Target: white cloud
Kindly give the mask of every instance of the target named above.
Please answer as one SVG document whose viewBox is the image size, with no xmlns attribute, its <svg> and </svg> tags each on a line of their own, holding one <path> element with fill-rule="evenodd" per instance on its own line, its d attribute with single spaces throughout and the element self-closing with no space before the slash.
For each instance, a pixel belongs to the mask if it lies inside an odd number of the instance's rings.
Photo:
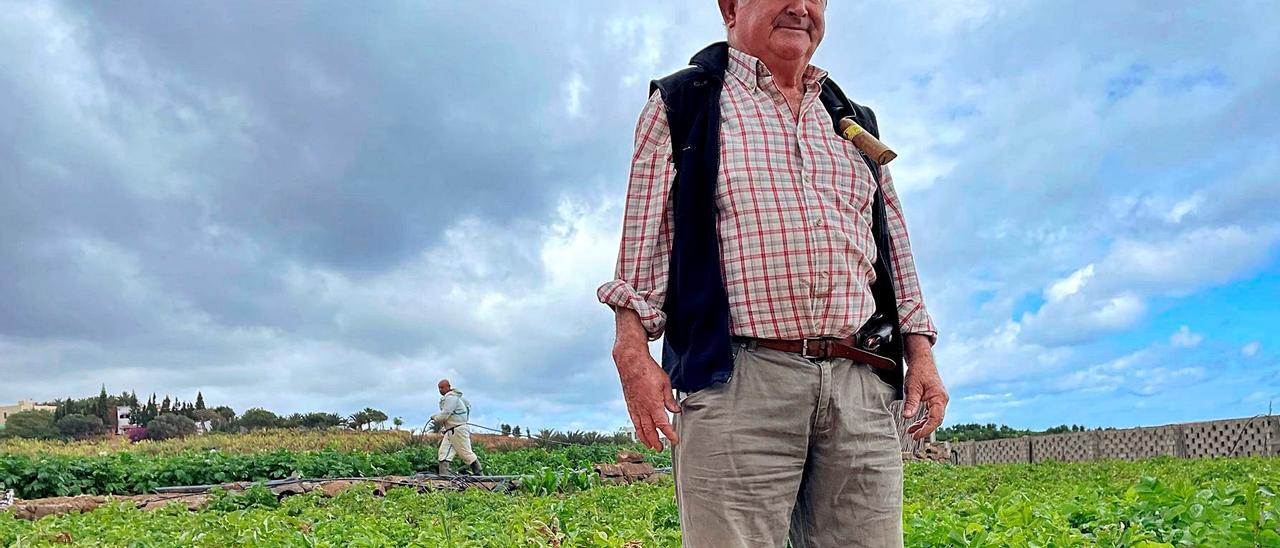
<svg viewBox="0 0 1280 548">
<path fill-rule="evenodd" d="M 1141 240 L 1130 237 L 1117 240 L 1103 259 L 1079 269 L 1070 276 L 1050 283 L 1044 291 L 1046 302 L 1040 309 L 1021 318 L 1028 337 L 1049 344 L 1076 344 L 1129 328 L 1145 316 L 1149 298 L 1160 296 L 1176 297 L 1250 276 L 1264 265 L 1276 243 L 1280 241 L 1280 229 L 1270 227 L 1249 232 L 1237 225 L 1217 228 L 1195 228 L 1158 240 Z"/>
<path fill-rule="evenodd" d="M 59 279 L 41 312 L 131 334 L 123 339 L 0 332 L 1 368 L 34 373 L 0 382 L 0 395 L 55 396 L 97 392 L 98 383 L 215 393 L 226 401 L 291 409 L 363 407 L 376 398 L 408 413 L 430 400 L 432 377 L 446 374 L 471 387 L 486 416 L 531 426 L 575 424 L 609 427 L 624 419 L 608 357 L 611 319 L 592 291 L 612 271 L 631 128 L 650 79 L 681 67 L 697 48 L 723 35 L 714 4 L 666 0 L 636 4 L 579 2 L 554 14 L 536 6 L 477 15 L 476 21 L 525 22 L 521 36 L 474 26 L 473 40 L 413 41 L 418 29 L 385 19 L 351 20 L 348 29 L 379 28 L 386 50 L 351 44 L 356 70 L 333 62 L 346 56 L 307 56 L 305 29 L 282 29 L 298 54 L 279 65 L 248 28 L 229 32 L 169 15 L 173 27 L 200 31 L 198 43 L 228 43 L 228 66 L 161 33 L 131 10 L 67 10 L 49 2 L 0 13 L 0 92 L 18 96 L 3 113 L 20 155 L 0 158 L 3 173 L 31 169 L 40 185 L 0 180 L 0 260 L 12 271 Z M 1255 70 L 1280 54 L 1276 15 L 1228 3 L 1206 16 L 1195 2 L 1173 3 L 1157 11 L 1132 3 L 1098 4 L 1080 21 L 1077 5 L 969 1 L 832 3 L 828 38 L 817 59 L 854 99 L 876 108 L 886 140 L 903 154 L 894 165 L 928 302 L 943 334 L 937 353 L 960 417 L 1007 418 L 992 409 L 1039 410 L 1051 397 L 1086 405 L 1101 400 L 1136 407 L 1132 400 L 1194 383 L 1204 363 L 1171 364 L 1171 359 L 1214 346 L 1188 329 L 1137 353 L 1098 341 L 1137 326 L 1166 301 L 1256 275 L 1279 242 L 1276 74 Z M 282 227 L 286 247 L 325 244 L 361 231 L 347 251 L 403 238 L 404 255 L 346 270 L 273 248 L 270 227 Z M 476 146 L 444 147 L 467 132 L 440 129 L 504 126 L 493 106 L 538 113 L 525 138 L 475 139 Z M 14 199 L 61 186 L 65 194 L 41 194 L 41 216 L 63 215 L 38 233 L 71 236 L 44 247 L 17 218 Z M 122 239 L 118 225 L 82 223 L 93 212 L 148 228 L 142 243 Z M 228 162 L 238 157 L 304 168 L 259 180 L 264 164 Z M 102 195 L 87 195 L 78 166 L 104 174 Z M 224 291 L 192 296 L 181 282 L 208 278 Z M 255 202 L 283 193 L 290 199 L 259 210 L 226 198 L 247 195 Z M 439 188 L 423 186 L 434 170 L 463 165 Z M 110 295 L 114 314 L 93 315 L 86 302 Z M 367 194 L 391 188 L 397 199 L 365 208 Z M 408 144 L 377 139 L 397 127 L 428 128 L 401 133 Z M 472 82 L 518 94 L 477 97 Z M 384 170 L 398 155 L 412 157 L 409 172 Z M 165 264 L 190 265 L 168 280 L 159 275 Z M 298 218 L 275 216 L 288 208 L 324 213 Z M 167 216 L 202 220 L 191 227 L 160 222 Z M 246 321 L 229 303 L 265 312 Z M 1264 340 L 1240 348 L 1242 357 L 1257 356 Z M 251 182 L 243 187 L 218 187 L 218 177 Z M 33 322 L 0 317 L 9 332 Z M 280 65 L 286 78 L 255 78 Z M 1108 400 L 1063 397 L 1072 393 L 1103 394 Z M 265 223 L 236 223 L 237 212 Z M 571 153 L 548 159 L 557 143 Z M 84 280 L 60 274 L 86 268 Z M 388 218 L 389 224 L 342 223 Z M 557 183 L 533 187 L 537 175 Z M 549 206 L 525 215 L 543 197 Z M 443 3 L 429 14 L 450 15 Z"/>
<path fill-rule="evenodd" d="M 1197 333 L 1193 333 L 1188 326 L 1184 325 L 1168 339 L 1172 345 L 1176 347 L 1181 347 L 1188 348 L 1197 346 L 1203 339 L 1203 335 Z"/>
<path fill-rule="evenodd" d="M 1152 241 L 1145 241 L 1128 238 L 1117 241 L 1105 262 L 1107 266 L 1102 271 L 1113 286 L 1145 286 L 1153 290 L 1174 293 L 1185 293 L 1248 276 L 1265 263 L 1271 250 L 1280 238 L 1280 231 L 1273 227 L 1250 231 L 1240 226 L 1223 227 L 1199 228 L 1178 234 L 1171 238 Z"/>
<path fill-rule="evenodd" d="M 1187 215 L 1196 211 L 1203 202 L 1203 197 L 1198 194 L 1177 203 L 1170 209 L 1165 218 L 1172 223 L 1180 223 Z"/>
<path fill-rule="evenodd" d="M 589 89 L 581 74 L 574 72 L 566 83 L 564 87 L 565 98 L 566 104 L 565 108 L 570 117 L 577 118 L 583 116 L 582 106 L 583 98 L 583 94 L 587 93 Z"/>
<path fill-rule="evenodd" d="M 1066 298 L 1079 292 L 1082 287 L 1094 276 L 1094 265 L 1091 264 L 1073 273 L 1066 278 L 1055 282 L 1046 289 L 1045 294 L 1045 298 L 1050 302 L 1059 302 Z"/>
<path fill-rule="evenodd" d="M 1267 401 L 1273 398 L 1272 393 L 1264 391 L 1254 391 L 1245 396 L 1242 401 L 1251 403 L 1256 402 L 1262 402 Z"/>
</svg>

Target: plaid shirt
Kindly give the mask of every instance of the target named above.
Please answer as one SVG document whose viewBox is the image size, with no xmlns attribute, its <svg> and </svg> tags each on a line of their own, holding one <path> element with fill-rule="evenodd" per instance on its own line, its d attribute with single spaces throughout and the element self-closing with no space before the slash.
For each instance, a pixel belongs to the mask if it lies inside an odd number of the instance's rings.
<svg viewBox="0 0 1280 548">
<path fill-rule="evenodd" d="M 798 123 L 763 61 L 732 48 L 721 98 L 721 156 L 716 199 L 722 275 L 728 295 L 731 333 L 736 336 L 789 340 L 824 337 L 848 337 L 868 320 L 876 307 L 871 290 L 877 251 L 872 234 L 874 179 L 853 145 L 838 136 L 818 94 L 827 73 L 810 65 L 803 76 L 804 94 Z M 636 310 L 652 340 L 661 336 L 666 321 L 662 308 L 667 288 L 674 219 L 670 200 L 673 170 L 668 122 L 660 93 L 652 94 L 638 122 L 615 279 L 601 286 L 596 293 L 602 303 Z M 936 330 L 925 307 L 911 252 L 904 216 L 888 170 L 882 169 L 882 187 L 885 193 L 899 314 L 903 333 L 924 334 L 936 341 Z"/>
</svg>

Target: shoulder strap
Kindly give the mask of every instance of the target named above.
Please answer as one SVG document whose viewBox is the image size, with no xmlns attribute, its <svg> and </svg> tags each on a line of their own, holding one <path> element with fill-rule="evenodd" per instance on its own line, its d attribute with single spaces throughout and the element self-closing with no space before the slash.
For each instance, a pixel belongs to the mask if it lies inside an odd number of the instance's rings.
<svg viewBox="0 0 1280 548">
<path fill-rule="evenodd" d="M 878 125 L 874 113 L 870 108 L 858 104 L 848 99 L 842 90 L 829 76 L 823 83 L 820 98 L 831 115 L 834 129 L 839 134 L 839 120 L 845 117 L 852 116 L 858 124 L 874 136 L 879 138 Z"/>
<path fill-rule="evenodd" d="M 872 135 L 879 139 L 878 123 L 872 109 L 849 100 L 833 79 L 827 78 L 823 83 L 820 98 L 831 117 L 834 131 L 839 132 L 839 121 L 845 117 L 850 117 Z M 889 290 L 893 289 L 893 269 L 890 257 L 891 250 L 885 225 L 887 221 L 886 204 L 883 195 L 880 166 L 862 153 L 862 158 L 872 173 L 877 188 L 873 199 L 873 234 L 877 247 L 877 278 L 888 277 Z M 896 295 L 883 295 L 873 287 L 876 297 L 878 308 L 891 304 L 896 311 Z"/>
<path fill-rule="evenodd" d="M 904 362 L 904 349 L 899 322 L 891 246 L 887 229 L 887 209 L 881 182 L 881 171 L 876 163 L 860 152 L 864 162 L 869 168 L 876 185 L 873 201 L 873 236 L 877 250 L 877 258 L 874 265 L 876 280 L 870 285 L 876 307 L 876 316 L 880 316 L 879 325 L 887 324 L 892 334 L 888 346 L 877 352 L 892 359 L 899 365 L 899 369 L 893 373 L 878 371 L 879 375 L 895 387 L 898 399 L 903 397 L 903 391 L 901 367 Z M 839 122 L 843 117 L 852 116 L 857 123 L 874 136 L 879 138 L 878 125 L 873 111 L 869 108 L 850 101 L 830 78 L 824 80 L 821 98 L 832 119 L 833 130 L 839 132 Z"/>
</svg>

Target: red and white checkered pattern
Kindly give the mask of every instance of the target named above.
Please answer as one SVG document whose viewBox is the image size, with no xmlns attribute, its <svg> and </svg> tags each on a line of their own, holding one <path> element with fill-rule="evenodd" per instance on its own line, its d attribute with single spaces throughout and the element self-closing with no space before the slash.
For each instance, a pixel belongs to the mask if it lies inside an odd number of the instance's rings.
<svg viewBox="0 0 1280 548">
<path fill-rule="evenodd" d="M 773 339 L 793 339 L 849 336 L 869 319 L 875 308 L 870 286 L 875 279 L 874 264 L 877 252 L 872 233 L 874 180 L 854 146 L 836 134 L 830 117 L 818 98 L 825 72 L 810 66 L 804 76 L 805 93 L 798 123 L 764 63 L 733 48 L 721 98 L 721 162 L 716 195 L 722 271 L 730 306 L 732 335 Z M 673 174 L 668 123 L 660 94 L 654 93 L 641 114 L 636 133 L 616 278 L 597 289 L 600 302 L 636 310 L 651 338 L 660 337 L 666 320 L 661 308 L 666 295 L 673 223 L 670 195 Z M 902 332 L 924 334 L 936 340 L 936 330 L 926 310 L 914 264 L 902 209 L 888 170 L 883 169 L 883 179 Z"/>
</svg>

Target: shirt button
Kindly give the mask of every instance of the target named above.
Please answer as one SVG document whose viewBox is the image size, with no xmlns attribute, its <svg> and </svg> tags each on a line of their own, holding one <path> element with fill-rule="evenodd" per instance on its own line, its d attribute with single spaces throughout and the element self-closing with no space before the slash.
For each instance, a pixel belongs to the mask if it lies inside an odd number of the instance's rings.
<svg viewBox="0 0 1280 548">
<path fill-rule="evenodd" d="M 814 222 L 814 226 L 817 227 L 822 227 L 824 223 L 824 221 L 820 219 L 819 219 Z"/>
</svg>

